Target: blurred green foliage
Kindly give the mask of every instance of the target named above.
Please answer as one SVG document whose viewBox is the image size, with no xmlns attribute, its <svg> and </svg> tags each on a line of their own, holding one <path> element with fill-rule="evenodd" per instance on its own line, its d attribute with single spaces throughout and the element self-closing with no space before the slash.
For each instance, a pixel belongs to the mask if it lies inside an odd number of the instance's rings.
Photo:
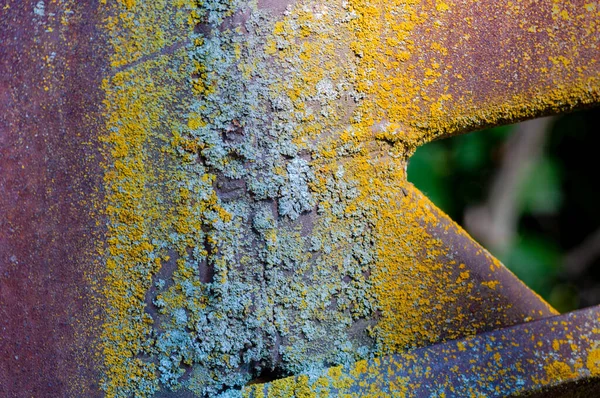
<svg viewBox="0 0 600 398">
<path fill-rule="evenodd" d="M 487 191 L 488 182 L 493 175 L 501 146 L 512 131 L 513 126 L 503 126 L 481 132 L 473 133 L 433 142 L 419 148 L 410 160 L 408 168 L 408 179 L 423 192 L 438 206 L 455 220 L 461 220 L 466 207 L 477 204 L 483 200 Z"/>
<path fill-rule="evenodd" d="M 595 137 L 599 133 L 600 117 L 598 110 L 589 110 L 559 117 L 553 122 L 541 156 L 532 166 L 517 189 L 516 206 L 519 221 L 516 238 L 507 250 L 494 254 L 524 282 L 562 312 L 573 310 L 579 307 L 600 304 L 600 262 L 597 258 L 581 275 L 567 277 L 564 271 L 564 256 L 600 226 L 600 194 Z M 465 210 L 486 201 L 493 180 L 506 150 L 506 139 L 515 131 L 514 126 L 503 126 L 487 130 L 433 142 L 418 149 L 409 162 L 408 171 L 409 180 L 458 223 L 462 225 Z"/>
</svg>

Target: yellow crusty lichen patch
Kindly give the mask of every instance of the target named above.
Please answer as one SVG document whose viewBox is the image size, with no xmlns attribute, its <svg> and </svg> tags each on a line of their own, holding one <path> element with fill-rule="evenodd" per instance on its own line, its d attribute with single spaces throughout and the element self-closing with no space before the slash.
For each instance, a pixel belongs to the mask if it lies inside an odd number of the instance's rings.
<svg viewBox="0 0 600 398">
<path fill-rule="evenodd" d="M 109 220 L 107 250 L 105 292 L 107 303 L 103 338 L 111 343 L 104 344 L 105 365 L 108 370 L 107 396 L 115 396 L 130 383 L 132 378 L 153 379 L 153 366 L 142 362 L 137 357 L 150 333 L 149 320 L 144 311 L 144 296 L 151 282 L 150 277 L 160 264 L 154 264 L 144 273 L 140 265 L 151 264 L 150 255 L 155 247 L 150 243 L 148 231 L 152 220 L 157 220 L 161 214 L 147 205 L 152 196 L 147 187 L 152 179 L 147 168 L 148 159 L 144 147 L 147 143 L 149 131 L 156 128 L 157 119 L 147 111 L 153 95 L 158 96 L 160 88 L 154 86 L 152 79 L 136 70 L 117 73 L 110 81 L 105 81 L 107 113 L 107 124 L 112 131 L 105 141 L 110 144 L 113 165 L 105 174 L 107 213 Z M 136 81 L 136 86 L 129 85 L 132 80 Z"/>
<path fill-rule="evenodd" d="M 600 342 L 596 341 L 593 344 L 589 352 L 588 351 L 588 356 L 586 361 L 586 365 L 591 375 L 595 377 L 600 376 Z"/>
<path fill-rule="evenodd" d="M 566 380 L 577 379 L 580 375 L 572 366 L 564 362 L 559 361 L 555 360 L 556 361 L 550 361 L 545 367 L 546 374 L 549 381 L 553 381 Z"/>
<path fill-rule="evenodd" d="M 108 396 L 121 396 L 135 390 L 132 386 L 141 386 L 139 393 L 149 394 L 156 388 L 154 364 L 140 359 L 140 355 L 148 350 L 153 320 L 146 311 L 146 295 L 152 283 L 152 277 L 160 269 L 163 259 L 156 244 L 157 238 L 168 231 L 184 210 L 177 208 L 173 212 L 169 207 L 169 201 L 164 199 L 163 182 L 170 173 L 160 150 L 153 144 L 162 131 L 170 131 L 176 122 L 166 110 L 166 105 L 175 95 L 173 84 L 168 82 L 173 78 L 177 78 L 179 72 L 170 68 L 168 56 L 158 58 L 117 73 L 104 82 L 107 126 L 110 133 L 105 138 L 111 162 L 105 173 L 106 199 L 106 214 L 108 221 L 106 256 L 106 277 L 104 290 L 106 299 L 106 317 L 103 334 L 106 374 L 104 382 Z M 182 192 L 176 191 L 172 200 L 176 201 L 178 196 L 184 196 Z M 187 224 L 182 222 L 177 225 L 185 230 Z"/>
<path fill-rule="evenodd" d="M 124 68 L 107 78 L 103 84 L 105 95 L 105 117 L 108 134 L 102 139 L 106 144 L 108 162 L 105 174 L 105 205 L 108 224 L 106 248 L 106 278 L 104 282 L 105 308 L 105 320 L 102 335 L 105 374 L 103 380 L 103 387 L 108 397 L 151 395 L 157 389 L 156 364 L 141 358 L 149 353 L 153 320 L 146 310 L 146 296 L 154 276 L 163 264 L 156 238 L 169 229 L 178 213 L 169 210 L 169 201 L 164 199 L 165 191 L 162 184 L 169 173 L 168 164 L 157 143 L 161 135 L 168 134 L 178 124 L 177 106 L 172 105 L 177 93 L 177 86 L 187 79 L 186 67 L 176 61 L 187 59 L 185 51 L 175 49 L 172 54 L 160 55 L 155 53 L 166 45 L 175 42 L 180 36 L 164 33 L 160 18 L 171 18 L 177 29 L 181 29 L 184 21 L 175 22 L 173 5 L 166 2 L 126 2 L 108 4 L 105 28 L 109 33 L 114 50 L 112 66 Z M 146 62 L 130 65 L 144 56 L 151 56 Z"/>
<path fill-rule="evenodd" d="M 196 0 L 177 0 L 171 1 L 163 0 L 151 1 L 119 0 L 115 1 L 107 0 L 101 0 L 110 11 L 106 18 L 104 27 L 109 33 L 113 52 L 111 56 L 111 67 L 124 67 L 140 60 L 144 57 L 150 56 L 171 46 L 181 46 L 181 40 L 185 38 L 181 33 L 188 30 L 191 19 L 191 13 L 198 3 Z"/>
<path fill-rule="evenodd" d="M 463 313 L 460 307 L 455 304 L 458 297 L 469 297 L 474 284 L 467 273 L 457 274 L 457 264 L 446 264 L 443 259 L 447 253 L 447 249 L 438 239 L 426 232 L 427 224 L 434 224 L 439 220 L 427 211 L 431 205 L 424 197 L 416 194 L 411 186 L 406 186 L 404 196 L 400 188 L 395 192 L 386 186 L 386 196 L 380 200 L 376 212 L 375 234 L 378 238 L 378 260 L 372 276 L 379 307 L 382 312 L 382 318 L 378 323 L 374 332 L 381 343 L 381 350 L 388 353 L 437 342 L 443 334 L 442 325 L 468 315 Z M 473 333 L 479 325 L 471 324 L 472 329 L 450 328 L 455 336 Z M 418 275 L 418 283 L 413 279 Z"/>
</svg>

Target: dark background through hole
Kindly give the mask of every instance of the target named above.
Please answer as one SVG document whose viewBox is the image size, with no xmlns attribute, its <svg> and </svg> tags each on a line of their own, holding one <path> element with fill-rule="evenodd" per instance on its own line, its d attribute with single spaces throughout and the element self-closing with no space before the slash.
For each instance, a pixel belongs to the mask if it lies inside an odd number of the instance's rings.
<svg viewBox="0 0 600 398">
<path fill-rule="evenodd" d="M 499 249 L 473 227 L 490 229 L 488 218 L 478 216 L 477 208 L 486 207 L 493 202 L 490 193 L 492 186 L 510 163 L 511 149 L 515 145 L 523 145 L 515 135 L 533 134 L 519 125 L 505 126 L 433 142 L 419 148 L 409 162 L 408 179 L 438 206 L 466 229 L 529 286 L 537 292 L 559 311 L 563 312 L 600 304 L 600 156 L 595 139 L 600 132 L 600 109 L 593 109 L 553 118 L 547 125 L 536 154 L 534 149 L 525 155 L 530 163 L 519 161 L 519 182 L 502 188 L 514 191 L 511 206 L 516 222 L 510 232 L 512 238 Z"/>
</svg>

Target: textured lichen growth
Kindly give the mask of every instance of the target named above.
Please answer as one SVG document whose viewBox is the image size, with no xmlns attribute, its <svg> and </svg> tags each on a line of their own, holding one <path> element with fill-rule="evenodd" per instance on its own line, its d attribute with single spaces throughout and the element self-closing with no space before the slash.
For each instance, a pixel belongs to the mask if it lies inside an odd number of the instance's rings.
<svg viewBox="0 0 600 398">
<path fill-rule="evenodd" d="M 345 364 L 460 337 L 500 325 L 508 317 L 509 305 L 476 315 L 465 302 L 478 307 L 485 298 L 502 299 L 504 284 L 493 276 L 504 269 L 481 250 L 475 254 L 491 267 L 477 275 L 456 257 L 458 248 L 447 247 L 446 233 L 462 237 L 463 232 L 438 213 L 432 204 L 406 181 L 406 161 L 417 146 L 433 138 L 503 120 L 528 116 L 532 106 L 566 103 L 577 94 L 557 88 L 522 107 L 513 104 L 492 112 L 492 99 L 481 110 L 455 93 L 463 80 L 447 59 L 453 50 L 439 38 L 443 23 L 450 23 L 454 2 L 386 1 L 296 1 L 280 16 L 258 8 L 257 2 L 236 0 L 125 2 L 107 4 L 106 26 L 113 48 L 112 69 L 104 84 L 106 100 L 106 145 L 109 158 L 105 178 L 108 237 L 106 254 L 106 319 L 103 332 L 105 366 L 104 389 L 109 397 L 148 396 L 161 389 L 186 389 L 198 395 L 238 394 L 245 383 L 267 371 L 282 375 L 312 371 L 321 366 Z M 304 379 L 295 386 L 279 385 L 285 393 L 311 396 Z M 570 66 L 561 57 L 547 61 L 557 70 Z M 345 383 L 335 373 L 321 383 Z"/>
</svg>

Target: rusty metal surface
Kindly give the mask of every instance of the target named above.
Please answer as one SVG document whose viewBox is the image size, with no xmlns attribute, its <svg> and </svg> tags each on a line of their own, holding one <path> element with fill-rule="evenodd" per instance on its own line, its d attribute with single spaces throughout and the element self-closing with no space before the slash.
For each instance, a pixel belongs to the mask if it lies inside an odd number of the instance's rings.
<svg viewBox="0 0 600 398">
<path fill-rule="evenodd" d="M 491 332 L 466 339 L 449 342 L 396 355 L 360 362 L 347 368 L 331 368 L 248 388 L 248 396 L 255 397 L 263 393 L 269 396 L 290 397 L 313 393 L 319 396 L 375 397 L 394 396 L 418 397 L 431 396 L 460 397 L 473 396 L 498 397 L 521 396 L 566 397 L 592 397 L 600 393 L 600 376 L 597 365 L 600 360 L 600 307 L 588 309 Z"/>
<path fill-rule="evenodd" d="M 558 1 L 549 0 L 491 1 L 448 0 L 435 2 L 421 1 L 415 8 L 415 22 L 406 38 L 412 55 L 399 65 L 410 80 L 399 79 L 399 87 L 405 88 L 415 100 L 412 107 L 407 107 L 399 117 L 407 124 L 421 131 L 417 136 L 424 134 L 427 140 L 544 115 L 570 111 L 582 107 L 592 106 L 599 102 L 600 35 L 598 31 L 600 18 L 598 5 L 584 0 Z"/>
<path fill-rule="evenodd" d="M 92 308 L 91 281 L 97 256 L 95 252 L 99 229 L 91 198 L 97 194 L 101 186 L 98 152 L 94 139 L 99 130 L 98 121 L 102 98 L 99 89 L 104 54 L 97 42 L 102 36 L 97 29 L 96 4 L 89 2 L 66 4 L 46 4 L 43 15 L 34 14 L 37 1 L 4 1 L 0 7 L 0 354 L 0 397 L 77 396 L 76 390 L 87 396 L 97 396 L 99 378 L 95 353 L 94 327 L 97 311 Z"/>
<path fill-rule="evenodd" d="M 408 391 L 435 391 L 429 381 L 442 381 L 456 388 L 500 388 L 499 394 L 530 391 L 558 383 L 567 389 L 586 377 L 596 389 L 598 363 L 576 363 L 577 356 L 596 355 L 598 308 L 542 321 L 556 313 L 407 182 L 404 172 L 408 156 L 420 144 L 439 137 L 536 116 L 572 110 L 600 103 L 598 11 L 582 1 L 412 1 L 364 2 L 259 1 L 255 10 L 245 2 L 139 2 L 8 1 L 0 9 L 0 396 L 182 396 L 228 390 L 270 371 L 290 374 L 313 364 L 350 363 L 361 357 L 420 349 L 370 362 L 371 372 L 352 388 L 387 388 L 392 377 L 408 377 Z M 191 335 L 188 347 L 171 344 L 168 333 Z M 459 342 L 441 343 L 499 329 L 464 341 L 470 349 L 462 353 Z M 405 373 L 388 374 L 387 363 L 403 363 Z M 501 384 L 525 372 L 532 378 L 511 385 Z M 182 285 L 196 287 L 197 297 L 183 296 Z M 574 342 L 554 348 L 548 337 Z M 101 139 L 110 155 L 101 167 Z M 166 360 L 180 377 L 158 368 Z M 469 379 L 445 365 L 446 359 L 458 366 Z M 188 351 L 201 345 L 210 347 L 194 357 Z M 174 315 L 182 313 L 191 321 L 182 326 Z M 574 337 L 553 325 L 564 321 Z M 332 95 L 333 82 L 348 91 Z M 528 367 L 500 366 L 527 360 Z M 535 344 L 528 340 L 525 330 L 534 330 Z M 162 379 L 180 388 L 169 392 Z M 213 19 L 198 17 L 209 8 Z M 301 203 L 301 195 L 319 198 Z M 219 38 L 219 46 L 204 43 Z M 409 365 L 423 372 L 410 374 Z M 103 371 L 104 391 L 98 385 Z M 501 362 L 489 361 L 497 353 Z"/>
<path fill-rule="evenodd" d="M 481 325 L 472 331 L 477 334 L 556 315 L 556 311 L 530 289 L 479 244 L 472 239 L 464 230 L 440 210 L 430 204 L 430 210 L 435 216 L 438 221 L 434 224 L 425 223 L 422 227 L 429 231 L 432 237 L 441 241 L 443 246 L 449 249 L 439 261 L 445 264 L 450 264 L 454 262 L 465 264 L 464 268 L 453 269 L 456 276 L 464 270 L 469 270 L 475 286 L 470 295 L 461 295 L 456 298 L 456 305 L 466 307 L 471 317 L 461 318 L 461 324 L 448 325 L 448 330 L 466 330 L 468 325 Z M 414 196 L 424 195 L 417 191 Z M 494 288 L 489 287 L 489 282 L 493 283 Z M 441 289 L 446 290 L 442 284 Z"/>
</svg>

